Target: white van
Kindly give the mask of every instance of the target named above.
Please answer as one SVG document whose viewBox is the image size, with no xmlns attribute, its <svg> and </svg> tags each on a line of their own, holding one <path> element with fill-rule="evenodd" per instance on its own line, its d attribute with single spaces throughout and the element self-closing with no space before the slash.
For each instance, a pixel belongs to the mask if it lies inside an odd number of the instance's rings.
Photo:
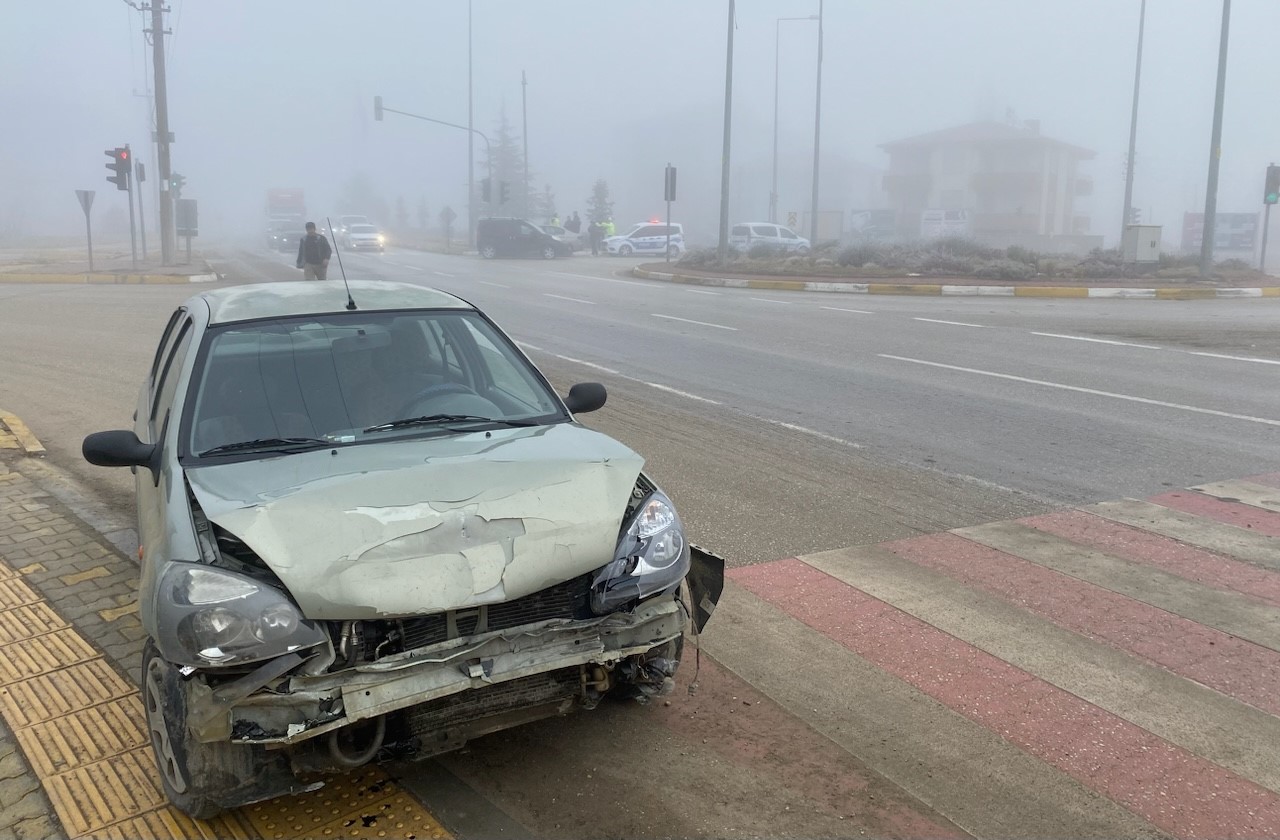
<svg viewBox="0 0 1280 840">
<path fill-rule="evenodd" d="M 730 233 L 729 245 L 745 252 L 755 245 L 762 243 L 771 246 L 780 252 L 808 255 L 811 250 L 810 241 L 786 227 L 771 223 L 740 223 L 733 226 Z"/>
</svg>

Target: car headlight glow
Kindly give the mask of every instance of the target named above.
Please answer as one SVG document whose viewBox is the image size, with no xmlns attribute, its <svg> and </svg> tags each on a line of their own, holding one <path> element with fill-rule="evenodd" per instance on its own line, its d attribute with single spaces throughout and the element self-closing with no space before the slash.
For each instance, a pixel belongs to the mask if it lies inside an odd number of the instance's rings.
<svg viewBox="0 0 1280 840">
<path fill-rule="evenodd" d="M 323 643 L 327 639 L 324 631 L 304 618 L 284 593 L 250 577 L 221 569 L 193 563 L 173 562 L 164 571 L 158 588 L 157 615 L 157 643 L 163 656 L 171 662 L 202 667 L 231 665 L 264 660 L 292 651 Z"/>
<path fill-rule="evenodd" d="M 619 540 L 613 561 L 598 573 L 592 583 L 591 602 L 593 611 L 598 614 L 609 613 L 630 602 L 673 590 L 689 571 L 690 553 L 679 517 L 669 499 L 658 490 L 649 495 L 632 516 Z"/>
</svg>

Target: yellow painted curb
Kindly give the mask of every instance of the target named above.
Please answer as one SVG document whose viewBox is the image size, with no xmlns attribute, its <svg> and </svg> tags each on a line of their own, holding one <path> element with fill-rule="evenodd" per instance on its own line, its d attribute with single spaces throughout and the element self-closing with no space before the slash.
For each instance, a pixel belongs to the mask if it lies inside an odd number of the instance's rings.
<svg viewBox="0 0 1280 840">
<path fill-rule="evenodd" d="M 1262 297 L 1280 297 L 1280 287 L 1263 287 L 1261 291 Z"/>
<path fill-rule="evenodd" d="M 1013 293 L 1017 297 L 1073 298 L 1085 298 L 1089 296 L 1089 289 L 1085 287 L 1026 287 L 1016 286 Z"/>
<path fill-rule="evenodd" d="M 942 284 L 903 284 L 867 283 L 868 294 L 909 295 L 942 295 Z"/>
<path fill-rule="evenodd" d="M 1217 288 L 1188 288 L 1184 289 L 1170 288 L 1156 288 L 1155 293 L 1156 299 L 1169 300 L 1212 299 L 1217 297 Z"/>
<path fill-rule="evenodd" d="M 44 447 L 21 420 L 16 416 L 4 410 L 0 410 L 0 423 L 7 427 L 17 440 L 27 455 L 44 455 L 46 451 Z"/>
</svg>

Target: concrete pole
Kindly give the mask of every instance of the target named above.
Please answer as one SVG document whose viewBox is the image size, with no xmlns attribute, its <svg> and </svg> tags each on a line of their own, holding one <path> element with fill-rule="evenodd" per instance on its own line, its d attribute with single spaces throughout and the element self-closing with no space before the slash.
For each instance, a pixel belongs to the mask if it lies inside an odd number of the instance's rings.
<svg viewBox="0 0 1280 840">
<path fill-rule="evenodd" d="M 159 206 L 161 261 L 165 266 L 173 264 L 175 243 L 174 210 L 170 188 L 171 169 L 164 45 L 163 0 L 152 0 L 150 8 L 152 21 L 151 28 L 153 52 L 153 69 L 155 92 L 158 176 L 160 180 Z"/>
<path fill-rule="evenodd" d="M 729 0 L 726 58 L 726 68 L 722 164 L 722 177 L 719 225 L 718 260 L 722 262 L 726 260 L 728 255 L 730 158 L 733 53 L 733 41 L 735 22 L 735 0 Z"/>
<path fill-rule="evenodd" d="M 472 2 L 468 0 L 468 182 L 468 245 L 470 249 L 475 249 L 476 215 L 475 209 L 474 168 L 473 82 L 472 37 Z M 491 189 L 495 188 L 491 182 Z"/>
<path fill-rule="evenodd" d="M 818 244 L 819 171 L 820 163 L 819 149 L 820 145 L 821 103 L 823 48 L 823 0 L 819 0 L 816 97 L 814 142 L 812 197 L 810 229 L 809 236 L 812 247 L 816 248 Z"/>
<path fill-rule="evenodd" d="M 1132 217 L 1132 197 L 1134 178 L 1134 162 L 1135 158 L 1140 79 L 1144 31 L 1146 0 L 1141 0 L 1133 96 L 1126 171 L 1126 180 L 1124 198 L 1124 210 L 1121 226 L 1121 245 L 1123 248 L 1124 233 Z"/>
<path fill-rule="evenodd" d="M 522 214 L 527 220 L 530 210 L 530 175 L 528 157 L 527 103 L 527 78 L 525 73 L 522 69 L 522 128 L 523 150 L 523 196 Z"/>
</svg>

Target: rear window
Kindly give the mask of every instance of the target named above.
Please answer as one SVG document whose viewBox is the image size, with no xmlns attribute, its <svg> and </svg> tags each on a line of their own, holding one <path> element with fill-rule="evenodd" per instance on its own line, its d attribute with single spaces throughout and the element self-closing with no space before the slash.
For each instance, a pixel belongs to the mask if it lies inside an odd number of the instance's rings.
<svg viewBox="0 0 1280 840">
<path fill-rule="evenodd" d="M 777 237 L 777 229 L 770 225 L 753 225 L 752 230 L 754 235 L 764 237 Z"/>
<path fill-rule="evenodd" d="M 750 231 L 748 225 L 734 225 L 731 231 L 731 235 L 736 236 L 750 236 Z"/>
</svg>

